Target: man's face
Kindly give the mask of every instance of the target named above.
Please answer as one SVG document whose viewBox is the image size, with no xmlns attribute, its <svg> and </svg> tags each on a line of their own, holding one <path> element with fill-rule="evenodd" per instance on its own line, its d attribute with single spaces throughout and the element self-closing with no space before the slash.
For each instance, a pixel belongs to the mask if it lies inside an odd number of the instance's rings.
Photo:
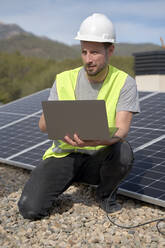
<svg viewBox="0 0 165 248">
<path fill-rule="evenodd" d="M 109 62 L 109 59 L 111 55 L 113 52 L 113 46 L 108 47 L 110 48 L 105 49 L 103 43 L 95 42 L 81 41 L 81 48 L 82 54 L 81 54 L 84 67 L 86 71 L 89 76 L 95 76 L 107 66 Z"/>
</svg>

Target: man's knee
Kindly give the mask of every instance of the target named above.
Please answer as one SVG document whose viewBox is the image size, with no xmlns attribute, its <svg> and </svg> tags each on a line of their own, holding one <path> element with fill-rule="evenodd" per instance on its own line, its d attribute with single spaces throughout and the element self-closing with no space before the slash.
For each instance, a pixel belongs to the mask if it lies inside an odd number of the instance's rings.
<svg viewBox="0 0 165 248">
<path fill-rule="evenodd" d="M 130 145 L 127 141 L 123 141 L 125 142 L 121 142 L 120 153 L 120 162 L 123 166 L 124 165 L 132 166 L 134 159 L 134 157 L 132 149 Z"/>
<path fill-rule="evenodd" d="M 26 219 L 34 220 L 41 219 L 41 217 L 44 215 L 41 213 L 41 209 L 35 205 L 30 200 L 26 195 L 22 195 L 18 203 L 18 206 L 20 214 Z"/>
<path fill-rule="evenodd" d="M 102 150 L 102 153 L 105 158 L 107 157 L 109 161 L 110 160 L 114 160 L 115 162 L 119 162 L 121 164 L 125 165 L 133 163 L 134 158 L 132 149 L 130 145 L 127 141 L 120 141 L 110 146 L 108 146 Z"/>
<path fill-rule="evenodd" d="M 113 145 L 112 150 L 113 148 L 112 155 L 112 160 L 115 165 L 117 171 L 119 170 L 121 174 L 126 175 L 131 169 L 133 165 L 134 158 L 132 149 L 130 145 L 127 141 L 122 141 Z"/>
</svg>

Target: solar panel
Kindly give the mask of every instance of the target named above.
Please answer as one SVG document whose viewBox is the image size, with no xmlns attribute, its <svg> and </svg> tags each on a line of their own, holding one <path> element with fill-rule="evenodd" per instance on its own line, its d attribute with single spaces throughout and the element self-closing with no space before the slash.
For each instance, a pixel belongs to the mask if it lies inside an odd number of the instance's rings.
<svg viewBox="0 0 165 248">
<path fill-rule="evenodd" d="M 15 113 L 26 116 L 32 114 L 33 114 L 38 111 L 41 110 L 41 100 L 44 99 L 44 100 L 48 98 L 49 94 L 49 89 L 47 89 L 33 94 L 29 96 L 19 99 L 15 101 L 1 106 L 0 108 L 0 112 L 6 112 L 11 113 L 9 114 Z"/>
<path fill-rule="evenodd" d="M 163 134 L 157 138 L 134 149 L 135 153 L 135 160 L 133 168 L 131 172 L 127 178 L 123 182 L 120 186 L 119 192 L 128 196 L 141 200 L 165 207 L 165 134 Z"/>
<path fill-rule="evenodd" d="M 17 166 L 24 167 L 22 168 L 32 169 L 36 166 L 36 162 L 34 162 L 34 157 L 33 153 L 36 148 L 42 146 L 47 143 L 50 144 L 51 141 L 47 139 L 47 134 L 41 133 L 38 127 L 39 116 L 41 115 L 42 109 L 41 102 L 48 99 L 50 89 L 44 90 L 31 95 L 1 106 L 0 109 L 0 138 L 1 136 L 0 145 L 0 161 Z M 23 154 L 28 153 L 26 152 L 31 151 L 28 158 L 20 160 L 16 160 Z M 44 151 L 42 153 L 38 153 L 38 162 L 41 158 L 41 155 Z"/>
<path fill-rule="evenodd" d="M 130 197 L 165 207 L 165 118 L 163 114 L 165 103 L 165 93 L 155 92 L 139 92 L 142 112 L 134 116 L 133 122 L 127 139 L 133 148 L 135 156 L 135 160 L 133 168 L 131 172 L 125 180 L 120 184 L 119 193 Z M 0 161 L 9 164 L 19 167 L 25 168 L 30 170 L 37 166 L 41 159 L 44 152 L 53 143 L 48 139 L 46 134 L 40 132 L 38 126 L 39 117 L 42 111 L 41 101 L 47 100 L 49 93 L 49 88 L 31 95 L 1 106 L 0 109 Z"/>
</svg>

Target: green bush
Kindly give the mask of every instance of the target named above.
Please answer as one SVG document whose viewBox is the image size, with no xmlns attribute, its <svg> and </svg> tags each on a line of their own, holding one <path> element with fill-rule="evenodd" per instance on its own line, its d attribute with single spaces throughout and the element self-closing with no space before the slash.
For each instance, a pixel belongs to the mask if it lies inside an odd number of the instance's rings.
<svg viewBox="0 0 165 248">
<path fill-rule="evenodd" d="M 54 60 L 41 58 L 31 57 L 26 57 L 17 52 L 14 53 L 0 53 L 0 102 L 5 103 L 15 100 L 22 97 L 52 86 L 54 80 L 57 74 L 65 70 L 73 69 L 82 65 L 81 59 L 67 59 L 59 62 Z M 133 68 L 134 64 L 134 60 L 133 57 L 123 57 L 113 56 L 110 63 L 120 69 L 124 70 L 132 76 L 134 76 L 134 72 Z"/>
</svg>

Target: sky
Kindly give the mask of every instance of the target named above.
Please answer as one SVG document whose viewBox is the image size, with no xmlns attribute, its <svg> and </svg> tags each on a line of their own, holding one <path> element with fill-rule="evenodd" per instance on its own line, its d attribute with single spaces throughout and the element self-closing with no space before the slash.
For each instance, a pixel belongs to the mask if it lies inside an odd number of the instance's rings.
<svg viewBox="0 0 165 248">
<path fill-rule="evenodd" d="M 70 45 L 80 43 L 74 39 L 82 21 L 90 15 L 94 13 L 101 13 L 106 15 L 111 20 L 115 27 L 116 32 L 117 42 L 140 43 L 152 43 L 160 45 L 160 36 L 165 40 L 165 0 L 91 0 L 0 0 L 0 22 L 8 24 L 17 24 L 25 30 L 39 36 L 44 36 L 57 41 Z"/>
</svg>

